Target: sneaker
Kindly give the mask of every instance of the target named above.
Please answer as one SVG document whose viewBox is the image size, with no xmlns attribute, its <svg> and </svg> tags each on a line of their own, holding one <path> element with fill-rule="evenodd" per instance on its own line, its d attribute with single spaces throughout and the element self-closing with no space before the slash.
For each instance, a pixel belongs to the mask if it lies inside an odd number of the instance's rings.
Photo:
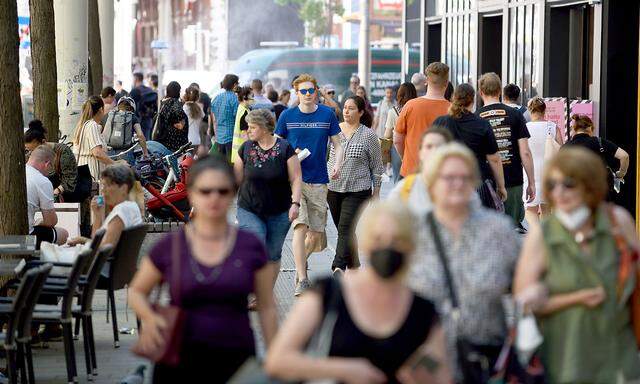
<svg viewBox="0 0 640 384">
<path fill-rule="evenodd" d="M 298 282 L 297 283 L 294 292 L 294 296 L 299 296 L 306 290 L 311 286 L 310 282 L 308 279 L 304 279 Z"/>
<path fill-rule="evenodd" d="M 344 278 L 344 271 L 340 268 L 334 268 L 332 275 L 334 279 L 341 279 L 343 276 Z"/>
</svg>

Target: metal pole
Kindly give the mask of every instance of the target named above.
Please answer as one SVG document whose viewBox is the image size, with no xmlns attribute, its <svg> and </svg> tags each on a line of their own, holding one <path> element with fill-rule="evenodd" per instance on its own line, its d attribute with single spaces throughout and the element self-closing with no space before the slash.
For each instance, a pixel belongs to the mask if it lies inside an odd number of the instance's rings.
<svg viewBox="0 0 640 384">
<path fill-rule="evenodd" d="M 103 74 L 103 86 L 114 86 L 114 4 L 114 0 L 98 0 L 101 43 Z"/>
<path fill-rule="evenodd" d="M 58 97 L 60 117 L 60 135 L 72 136 L 84 102 L 87 98 L 88 84 L 88 6 L 87 0 L 55 0 L 54 4 L 56 39 L 56 53 L 58 85 Z"/>
<path fill-rule="evenodd" d="M 358 63 L 358 72 L 360 79 L 360 84 L 366 88 L 368 94 L 370 89 L 371 52 L 370 51 L 370 33 L 369 22 L 370 0 L 360 0 L 360 8 L 361 16 L 360 21 L 359 40 Z"/>
</svg>

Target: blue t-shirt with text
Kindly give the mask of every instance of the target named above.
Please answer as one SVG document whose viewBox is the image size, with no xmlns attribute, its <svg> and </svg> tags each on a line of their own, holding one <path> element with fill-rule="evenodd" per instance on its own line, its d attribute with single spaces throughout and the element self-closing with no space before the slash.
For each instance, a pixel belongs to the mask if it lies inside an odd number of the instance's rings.
<svg viewBox="0 0 640 384">
<path fill-rule="evenodd" d="M 339 123 L 333 109 L 323 105 L 319 105 L 314 113 L 302 113 L 298 107 L 285 110 L 280 116 L 275 133 L 289 142 L 294 149 L 308 149 L 312 154 L 301 162 L 302 176 L 304 182 L 310 184 L 325 184 L 329 182 L 327 166 L 327 151 L 329 138 L 340 133 Z"/>
</svg>

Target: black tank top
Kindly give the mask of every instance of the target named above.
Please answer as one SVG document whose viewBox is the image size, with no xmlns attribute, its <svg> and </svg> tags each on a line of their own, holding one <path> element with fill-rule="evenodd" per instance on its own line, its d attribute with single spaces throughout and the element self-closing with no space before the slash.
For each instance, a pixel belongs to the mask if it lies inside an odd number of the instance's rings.
<svg viewBox="0 0 640 384">
<path fill-rule="evenodd" d="M 414 294 L 413 300 L 409 312 L 401 327 L 391 336 L 384 338 L 372 337 L 362 332 L 353 321 L 343 299 L 338 301 L 338 314 L 334 329 L 329 356 L 366 358 L 386 374 L 388 383 L 397 383 L 396 372 L 426 339 L 433 327 L 439 322 L 437 313 L 432 303 Z M 317 284 L 323 296 L 323 305 L 326 312 L 332 293 L 337 290 L 342 297 L 341 287 L 332 279 L 324 279 Z"/>
</svg>

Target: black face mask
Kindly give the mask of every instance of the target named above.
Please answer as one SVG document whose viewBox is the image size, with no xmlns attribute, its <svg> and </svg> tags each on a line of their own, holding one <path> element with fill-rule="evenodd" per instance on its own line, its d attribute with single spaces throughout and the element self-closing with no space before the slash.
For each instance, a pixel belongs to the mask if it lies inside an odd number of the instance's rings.
<svg viewBox="0 0 640 384">
<path fill-rule="evenodd" d="M 402 252 L 400 252 L 392 248 L 386 248 L 378 250 L 372 252 L 370 256 L 370 264 L 374 271 L 381 277 L 385 279 L 391 278 L 393 276 L 401 269 L 405 262 L 406 255 Z"/>
</svg>

